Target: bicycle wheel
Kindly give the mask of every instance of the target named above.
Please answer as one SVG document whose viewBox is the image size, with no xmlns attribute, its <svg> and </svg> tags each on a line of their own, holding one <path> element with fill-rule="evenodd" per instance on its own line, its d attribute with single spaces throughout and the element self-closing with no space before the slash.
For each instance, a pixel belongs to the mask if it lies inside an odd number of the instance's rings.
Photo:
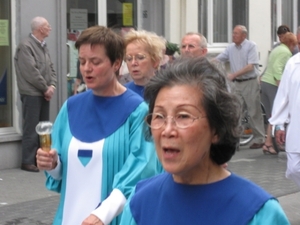
<svg viewBox="0 0 300 225">
<path fill-rule="evenodd" d="M 249 143 L 250 143 L 254 136 L 252 133 L 252 129 L 250 127 L 250 125 L 249 125 L 247 116 L 245 116 L 242 120 L 243 133 L 240 136 L 240 140 L 239 142 L 240 146 L 247 145 Z"/>
<path fill-rule="evenodd" d="M 240 141 L 241 142 L 239 142 L 241 146 L 246 145 L 249 143 L 250 143 L 250 142 L 253 138 L 253 134 L 247 134 L 249 135 L 244 134 L 242 136 L 241 134 Z"/>
</svg>

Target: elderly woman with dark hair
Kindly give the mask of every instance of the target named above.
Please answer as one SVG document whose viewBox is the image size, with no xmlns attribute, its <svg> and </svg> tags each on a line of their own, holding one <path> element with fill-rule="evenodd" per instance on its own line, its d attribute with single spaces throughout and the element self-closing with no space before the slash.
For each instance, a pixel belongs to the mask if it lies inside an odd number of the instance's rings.
<svg viewBox="0 0 300 225">
<path fill-rule="evenodd" d="M 238 99 L 229 90 L 229 85 L 224 74 L 220 71 L 205 58 L 194 58 L 190 59 L 179 59 L 150 80 L 145 89 L 145 99 L 149 104 L 149 113 L 145 119 L 155 143 L 157 154 L 166 172 L 152 178 L 139 182 L 129 203 L 127 203 L 123 212 L 121 225 L 172 224 L 207 224 L 212 225 L 226 224 L 230 225 L 255 224 L 290 224 L 277 200 L 257 185 L 226 170 L 222 165 L 229 160 L 235 152 L 239 142 L 241 113 Z"/>
</svg>

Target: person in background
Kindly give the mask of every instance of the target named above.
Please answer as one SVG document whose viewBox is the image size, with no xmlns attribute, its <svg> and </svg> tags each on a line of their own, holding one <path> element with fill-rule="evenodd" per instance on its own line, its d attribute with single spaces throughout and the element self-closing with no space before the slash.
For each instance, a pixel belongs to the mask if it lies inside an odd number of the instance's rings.
<svg viewBox="0 0 300 225">
<path fill-rule="evenodd" d="M 299 140 L 300 124 L 299 110 L 300 108 L 300 81 L 299 77 L 300 71 L 300 55 L 299 53 L 294 56 L 290 58 L 286 64 L 273 104 L 272 115 L 269 121 L 271 125 L 275 126 L 275 134 L 276 142 L 280 145 L 285 145 L 285 149 L 287 158 L 287 162 L 286 177 L 292 180 L 300 187 L 300 144 Z"/>
<path fill-rule="evenodd" d="M 34 17 L 31 22 L 31 34 L 18 45 L 14 58 L 18 88 L 22 104 L 23 133 L 22 142 L 22 160 L 21 169 L 30 172 L 39 172 L 39 170 L 36 166 L 36 152 L 39 146 L 39 137 L 35 130 L 36 125 L 41 121 L 49 121 L 49 116 L 50 102 L 56 89 L 57 79 L 46 43 L 45 39 L 49 36 L 51 29 L 49 22 L 44 17 Z"/>
<path fill-rule="evenodd" d="M 154 150 L 153 142 L 145 140 L 142 132 L 145 128 L 143 121 L 149 108 L 142 98 L 118 82 L 116 73 L 119 69 L 123 59 L 124 45 L 123 38 L 108 28 L 101 26 L 94 26 L 83 31 L 74 45 L 79 52 L 80 69 L 89 91 L 70 97 L 63 105 L 55 121 L 52 136 L 52 148 L 49 153 L 38 148 L 37 157 L 37 163 L 39 168 L 46 171 L 47 178 L 46 183 L 47 188 L 60 193 L 60 200 L 57 212 L 54 219 L 53 224 L 58 225 L 72 225 L 77 224 L 88 225 L 95 224 L 99 225 L 108 224 L 119 225 L 119 217 L 127 198 L 138 181 L 144 178 L 150 177 L 162 171 Z"/>
<path fill-rule="evenodd" d="M 273 47 L 273 49 L 280 45 L 282 42 L 282 38 L 284 35 L 285 34 L 288 32 L 291 32 L 289 27 L 286 25 L 281 25 L 277 28 L 277 32 L 276 32 L 279 39 L 279 43 L 278 41 Z"/>
<path fill-rule="evenodd" d="M 278 41 L 273 47 L 273 49 L 274 49 L 282 43 L 282 39 L 284 35 L 288 32 L 291 32 L 290 28 L 286 25 L 280 25 L 277 30 L 277 35 L 279 39 L 279 43 Z M 293 50 L 292 51 L 292 55 L 294 55 L 298 53 L 299 52 L 298 47 L 299 46 L 295 46 Z"/>
<path fill-rule="evenodd" d="M 150 78 L 154 76 L 160 65 L 165 49 L 165 40 L 161 37 L 154 33 L 143 30 L 138 31 L 131 29 L 125 36 L 125 57 L 124 59 L 126 63 L 131 77 L 133 81 L 125 84 L 126 88 L 133 90 L 135 92 L 143 98 L 144 87 L 150 79 Z"/>
<path fill-rule="evenodd" d="M 152 135 L 155 145 L 157 154 L 166 172 L 138 183 L 132 197 L 125 207 L 120 224 L 125 225 L 172 224 L 199 224 L 220 225 L 239 225 L 243 224 L 254 225 L 268 224 L 277 225 L 289 225 L 288 220 L 284 212 L 276 199 L 257 185 L 223 168 L 223 164 L 233 156 L 239 143 L 241 109 L 238 98 L 228 90 L 229 84 L 225 74 L 218 69 L 204 57 L 178 59 L 165 69 L 160 71 L 145 87 L 145 100 L 149 105 L 149 113 L 145 119 L 149 127 L 149 135 Z"/>
<path fill-rule="evenodd" d="M 265 138 L 265 131 L 262 114 L 260 102 L 260 88 L 258 79 L 259 73 L 259 62 L 258 53 L 256 48 L 256 44 L 248 40 L 247 39 L 247 31 L 246 26 L 238 25 L 234 27 L 232 38 L 234 42 L 228 45 L 224 52 L 220 53 L 215 59 L 223 63 L 228 62 L 230 63 L 230 68 L 231 72 L 227 75 L 229 80 L 233 81 L 235 85 L 235 90 L 240 100 L 242 106 L 245 105 L 249 118 L 249 122 L 254 136 L 252 144 L 250 145 L 250 149 L 255 149 L 262 148 L 264 144 Z"/>
<path fill-rule="evenodd" d="M 185 57 L 189 57 L 206 56 L 208 50 L 207 47 L 207 41 L 205 37 L 201 34 L 196 32 L 189 32 L 185 34 L 181 41 L 180 51 L 182 56 Z"/>
<path fill-rule="evenodd" d="M 77 64 L 77 72 L 76 79 L 74 85 L 74 95 L 75 95 L 82 92 L 86 91 L 86 87 L 85 82 L 84 83 L 83 77 L 80 71 L 80 63 L 78 59 Z"/>
<path fill-rule="evenodd" d="M 295 34 L 288 32 L 281 36 L 281 41 L 280 45 L 273 49 L 270 53 L 266 70 L 261 78 L 261 100 L 265 108 L 267 117 L 270 119 L 273 106 L 274 99 L 285 67 L 286 63 L 291 56 L 292 58 L 292 53 L 297 45 L 297 40 Z M 269 123 L 267 131 L 267 135 L 263 149 L 264 154 L 278 154 L 274 148 L 272 142 L 272 127 Z"/>
</svg>

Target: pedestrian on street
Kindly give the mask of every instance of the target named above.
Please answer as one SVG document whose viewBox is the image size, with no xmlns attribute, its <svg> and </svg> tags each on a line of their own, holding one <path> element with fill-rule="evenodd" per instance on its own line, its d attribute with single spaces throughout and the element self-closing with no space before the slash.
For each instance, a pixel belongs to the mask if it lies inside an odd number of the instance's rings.
<svg viewBox="0 0 300 225">
<path fill-rule="evenodd" d="M 247 31 L 246 26 L 238 25 L 234 27 L 232 38 L 234 42 L 228 45 L 224 52 L 220 53 L 215 59 L 224 62 L 230 62 L 230 67 L 231 73 L 228 74 L 228 79 L 234 82 L 236 94 L 238 95 L 242 106 L 246 108 L 247 115 L 249 116 L 249 122 L 254 136 L 252 144 L 250 145 L 250 149 L 258 149 L 263 147 L 265 139 L 265 131 L 261 107 L 260 100 L 260 88 L 258 79 L 259 73 L 259 61 L 258 54 L 255 43 L 247 39 Z"/>
<path fill-rule="evenodd" d="M 281 36 L 281 43 L 274 49 L 271 52 L 268 59 L 267 68 L 261 78 L 261 100 L 264 106 L 266 113 L 267 118 L 270 118 L 274 100 L 286 63 L 292 56 L 293 51 L 297 45 L 297 40 L 295 35 L 291 32 L 287 32 Z M 266 154 L 276 155 L 278 154 L 275 149 L 272 143 L 272 127 L 269 123 L 267 130 L 267 134 L 264 146 L 263 147 L 263 153 Z"/>
<path fill-rule="evenodd" d="M 70 97 L 63 105 L 55 121 L 52 136 L 53 144 L 50 152 L 46 152 L 39 148 L 37 154 L 37 163 L 39 168 L 45 170 L 47 177 L 46 184 L 47 188 L 60 193 L 60 201 L 56 215 L 53 222 L 54 225 L 72 225 L 77 224 L 88 225 L 119 224 L 119 215 L 122 211 L 124 205 L 133 188 L 139 180 L 150 177 L 160 172 L 161 167 L 158 162 L 154 149 L 153 142 L 145 140 L 143 134 L 144 126 L 144 119 L 148 111 L 148 107 L 141 97 L 132 91 L 126 88 L 118 82 L 117 74 L 122 62 L 124 54 L 124 39 L 109 28 L 101 26 L 93 26 L 83 31 L 74 45 L 79 51 L 80 70 L 89 91 Z"/>
<path fill-rule="evenodd" d="M 300 109 L 300 81 L 299 77 L 300 69 L 300 55 L 299 53 L 289 59 L 289 60 L 286 64 L 282 77 L 274 102 L 273 106 L 272 115 L 269 121 L 275 127 L 276 133 L 276 140 L 279 145 L 285 144 L 285 149 L 287 157 L 287 162 L 286 177 L 292 180 L 300 187 L 300 145 L 299 141 L 300 125 L 300 119 L 299 115 Z"/>
<path fill-rule="evenodd" d="M 49 121 L 49 113 L 50 101 L 52 98 L 56 88 L 57 79 L 46 43 L 45 39 L 49 36 L 51 29 L 49 22 L 44 17 L 34 17 L 31 22 L 31 32 L 27 38 L 18 45 L 14 58 L 18 88 L 22 104 L 23 133 L 22 142 L 22 162 L 21 169 L 26 171 L 35 172 L 39 172 L 39 170 L 36 166 L 36 153 L 39 146 L 39 137 L 35 130 L 36 125 L 41 121 Z"/>
<path fill-rule="evenodd" d="M 135 189 L 133 197 L 127 202 L 122 216 L 121 225 L 175 224 L 182 225 L 188 224 L 231 225 L 239 225 L 243 224 L 254 225 L 289 225 L 288 219 L 277 200 L 263 189 L 250 181 L 236 175 L 224 168 L 223 164 L 230 160 L 239 144 L 241 108 L 237 96 L 230 92 L 228 81 L 225 74 L 218 69 L 204 57 L 184 58 L 175 61 L 150 80 L 145 89 L 145 100 L 149 105 L 149 113 L 145 120 L 149 127 L 148 136 L 154 140 L 157 155 L 166 172 L 138 183 Z"/>
</svg>

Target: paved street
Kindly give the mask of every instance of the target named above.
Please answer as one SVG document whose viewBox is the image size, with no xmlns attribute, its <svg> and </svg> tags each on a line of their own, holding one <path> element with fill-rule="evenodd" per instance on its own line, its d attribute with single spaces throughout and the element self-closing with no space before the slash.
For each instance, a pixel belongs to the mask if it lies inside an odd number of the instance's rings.
<svg viewBox="0 0 300 225">
<path fill-rule="evenodd" d="M 44 175 L 42 172 L 38 173 L 31 173 L 15 169 L 0 171 L 0 225 L 46 225 L 51 224 L 58 202 L 58 195 L 45 189 L 44 184 Z M 241 148 L 232 159 L 229 164 L 228 169 L 253 181 L 264 188 L 273 195 L 277 197 L 289 219 L 292 225 L 300 225 L 300 193 L 298 187 L 292 182 L 286 179 L 284 175 L 286 164 L 286 158 L 284 152 L 278 156 L 268 155 L 263 155 L 261 150 L 249 150 L 247 146 Z"/>
</svg>

